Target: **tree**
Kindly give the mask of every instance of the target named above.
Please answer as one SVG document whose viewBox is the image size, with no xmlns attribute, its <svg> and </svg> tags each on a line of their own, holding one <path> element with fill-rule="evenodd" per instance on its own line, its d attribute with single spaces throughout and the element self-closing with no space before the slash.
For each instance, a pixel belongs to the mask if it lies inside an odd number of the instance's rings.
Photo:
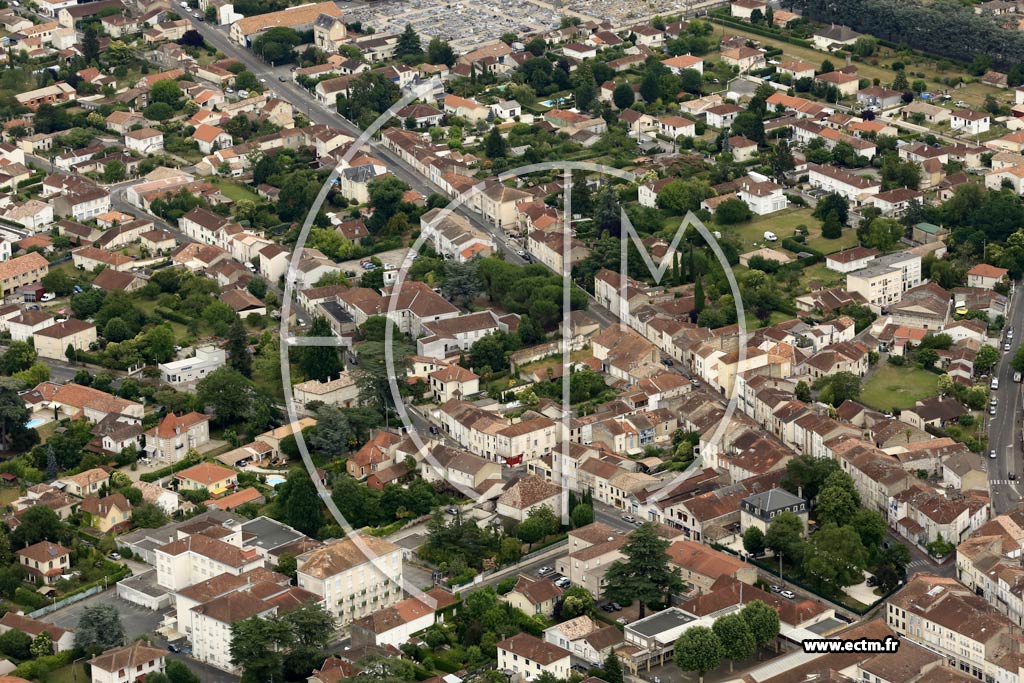
<svg viewBox="0 0 1024 683">
<path fill-rule="evenodd" d="M 814 383 L 814 388 L 818 390 L 820 400 L 837 408 L 846 400 L 855 400 L 859 397 L 861 390 L 861 381 L 858 376 L 850 372 L 843 371 L 821 378 Z"/>
<path fill-rule="evenodd" d="M 818 219 L 823 220 L 832 212 L 836 212 L 840 222 L 843 225 L 847 224 L 849 213 L 849 203 L 845 198 L 838 194 L 834 193 L 830 193 L 819 199 L 814 211 L 812 215 Z"/>
<path fill-rule="evenodd" d="M 6 375 L 11 375 L 28 369 L 36 362 L 37 354 L 33 346 L 27 342 L 23 341 L 13 341 L 9 343 L 8 348 L 0 358 L 0 372 Z"/>
<path fill-rule="evenodd" d="M 251 397 L 253 393 L 248 380 L 232 367 L 221 367 L 198 382 L 196 396 L 201 406 L 212 410 L 218 424 L 224 425 L 239 421 L 248 415 L 250 407 L 247 403 L 247 397 Z"/>
<path fill-rule="evenodd" d="M 803 538 L 804 529 L 803 522 L 796 514 L 787 511 L 778 514 L 770 524 L 765 539 L 765 546 L 777 554 L 782 553 L 784 557 L 788 557 L 791 563 L 798 563 L 802 554 Z"/>
<path fill-rule="evenodd" d="M 731 225 L 750 220 L 753 215 L 751 209 L 743 200 L 736 198 L 726 200 L 719 204 L 715 212 L 715 222 L 721 225 Z"/>
<path fill-rule="evenodd" d="M 754 655 L 757 645 L 748 624 L 741 614 L 736 613 L 720 617 L 713 623 L 713 631 L 721 644 L 723 655 L 730 660 L 730 672 L 735 662 L 744 660 Z"/>
<path fill-rule="evenodd" d="M 154 102 L 162 102 L 174 107 L 178 105 L 183 95 L 183 93 L 177 82 L 172 79 L 164 79 L 156 82 L 151 88 L 149 101 Z"/>
<path fill-rule="evenodd" d="M 131 520 L 134 526 L 140 528 L 158 528 L 167 523 L 167 516 L 159 506 L 151 503 L 145 503 L 133 507 Z"/>
<path fill-rule="evenodd" d="M 624 683 L 624 678 L 621 663 L 618 657 L 613 651 L 610 650 L 604 661 L 602 668 L 602 673 L 601 678 L 608 683 Z"/>
<path fill-rule="evenodd" d="M 106 163 L 102 174 L 103 182 L 109 184 L 117 183 L 123 181 L 126 177 L 126 166 L 120 161 L 115 159 Z"/>
<path fill-rule="evenodd" d="M 53 655 L 54 653 L 52 638 L 48 632 L 42 631 L 32 642 L 30 649 L 31 655 L 36 658 Z"/>
<path fill-rule="evenodd" d="M 760 528 L 756 526 L 751 526 L 743 533 L 743 546 L 746 552 L 752 555 L 757 556 L 763 553 L 765 548 L 765 539 L 764 534 Z"/>
<path fill-rule="evenodd" d="M 734 135 L 740 135 L 761 145 L 765 140 L 765 135 L 763 121 L 761 115 L 755 111 L 747 110 L 737 115 L 732 124 L 732 131 Z"/>
<path fill-rule="evenodd" d="M 229 329 L 225 348 L 228 354 L 230 366 L 246 377 L 250 377 L 252 372 L 252 356 L 249 350 L 249 340 L 243 323 L 240 317 L 236 315 Z"/>
<path fill-rule="evenodd" d="M 562 600 L 560 618 L 565 620 L 592 613 L 595 606 L 594 598 L 590 591 L 581 586 L 573 586 L 565 590 Z"/>
<path fill-rule="evenodd" d="M 856 531 L 850 526 L 839 527 L 835 523 L 829 522 L 820 528 L 812 537 L 806 548 L 801 569 L 802 573 L 821 589 L 836 590 L 863 581 L 863 571 L 866 565 L 867 554 Z"/>
<path fill-rule="evenodd" d="M 21 660 L 25 660 L 30 659 L 33 655 L 31 650 L 33 643 L 31 636 L 17 629 L 11 629 L 0 636 L 0 652 L 10 657 Z"/>
<path fill-rule="evenodd" d="M 797 399 L 806 403 L 811 401 L 812 399 L 811 391 L 809 386 L 804 380 L 800 380 L 797 384 L 794 394 Z"/>
<path fill-rule="evenodd" d="M 143 344 L 147 359 L 159 363 L 163 363 L 172 359 L 175 354 L 175 337 L 172 328 L 167 324 L 153 326 L 148 329 L 143 336 Z"/>
<path fill-rule="evenodd" d="M 574 528 L 580 528 L 594 522 L 594 512 L 593 507 L 584 503 L 579 503 L 572 509 L 570 517 Z"/>
<path fill-rule="evenodd" d="M 421 60 L 423 57 L 423 51 L 420 37 L 410 24 L 407 24 L 404 30 L 400 35 L 397 42 L 395 52 L 395 57 L 400 60 L 407 62 Z"/>
<path fill-rule="evenodd" d="M 986 374 L 992 370 L 998 362 L 1000 357 L 999 351 L 992 346 L 986 344 L 979 349 L 974 360 L 974 369 L 976 373 L 982 374 Z"/>
<path fill-rule="evenodd" d="M 560 525 L 558 520 L 551 508 L 545 505 L 531 509 L 527 518 L 520 523 L 516 530 L 516 536 L 525 543 L 531 545 L 541 540 L 545 537 L 558 531 Z"/>
<path fill-rule="evenodd" d="M 165 673 L 168 679 L 169 683 L 200 683 L 200 677 L 189 669 L 187 665 L 180 661 L 171 659 L 166 662 Z"/>
<path fill-rule="evenodd" d="M 704 675 L 719 666 L 723 657 L 723 647 L 718 637 L 712 629 L 704 626 L 694 626 L 685 631 L 676 642 L 674 648 L 674 659 L 677 666 L 684 671 L 698 672 L 699 682 L 703 683 Z"/>
<path fill-rule="evenodd" d="M 616 86 L 612 94 L 612 101 L 620 110 L 624 110 L 632 106 L 635 101 L 635 94 L 631 85 L 627 82 L 623 82 Z"/>
<path fill-rule="evenodd" d="M 598 93 L 597 85 L 589 62 L 584 61 L 571 76 L 571 80 L 576 107 L 582 110 L 588 110 L 593 103 Z"/>
<path fill-rule="evenodd" d="M 294 642 L 293 634 L 287 623 L 277 618 L 262 619 L 258 616 L 233 623 L 231 630 L 230 653 L 232 663 L 243 670 L 242 681 L 246 683 L 280 683 L 284 681 L 284 653 Z"/>
<path fill-rule="evenodd" d="M 258 299 L 262 300 L 266 297 L 269 287 L 266 280 L 261 277 L 253 277 L 247 285 L 247 291 Z"/>
<path fill-rule="evenodd" d="M 82 612 L 75 631 L 75 647 L 93 655 L 124 644 L 126 637 L 123 625 L 117 609 L 113 604 L 99 604 L 85 607 Z"/>
<path fill-rule="evenodd" d="M 904 70 L 899 70 L 896 74 L 895 78 L 892 84 L 892 90 L 905 91 L 909 89 L 909 83 Z"/>
<path fill-rule="evenodd" d="M 504 158 L 507 153 L 507 144 L 497 127 L 493 127 L 486 137 L 484 143 L 485 153 L 489 159 L 493 159 Z"/>
<path fill-rule="evenodd" d="M 640 618 L 644 618 L 646 605 L 667 602 L 672 591 L 677 590 L 682 584 L 678 568 L 670 570 L 667 549 L 670 543 L 658 535 L 656 527 L 648 522 L 631 534 L 629 541 L 623 546 L 621 551 L 625 557 L 625 561 L 616 561 L 606 571 L 607 595 L 617 601 L 628 602 L 634 599 L 640 601 L 639 612 Z"/>
<path fill-rule="evenodd" d="M 323 523 L 322 507 L 316 487 L 306 471 L 300 467 L 293 467 L 288 473 L 285 483 L 281 486 L 278 498 L 278 505 L 283 514 L 283 521 L 294 528 L 307 535 L 313 537 L 317 536 Z"/>
<path fill-rule="evenodd" d="M 829 239 L 839 239 L 842 235 L 842 225 L 839 219 L 838 215 L 835 211 L 831 211 L 826 216 L 821 228 L 822 237 Z"/>
<path fill-rule="evenodd" d="M 817 496 L 815 512 L 818 523 L 822 524 L 832 522 L 836 524 L 850 520 L 857 510 L 857 504 L 853 497 L 843 488 L 836 486 L 825 486 Z"/>
<path fill-rule="evenodd" d="M 94 22 L 89 22 L 83 30 L 82 49 L 83 57 L 86 63 L 93 64 L 98 64 L 100 55 L 100 47 L 98 31 Z"/>
<path fill-rule="evenodd" d="M 665 185 L 658 194 L 656 201 L 658 207 L 674 215 L 680 216 L 684 215 L 689 211 L 698 211 L 701 202 L 710 197 L 713 193 L 710 186 L 706 180 L 695 179 L 677 179 Z"/>
<path fill-rule="evenodd" d="M 300 367 L 307 378 L 324 382 L 337 377 L 341 372 L 343 368 L 337 347 L 331 346 L 318 345 L 303 347 L 300 359 Z M 330 324 L 325 317 L 317 315 L 313 320 L 307 337 L 332 338 L 333 334 Z"/>
<path fill-rule="evenodd" d="M 763 647 L 772 642 L 777 638 L 780 628 L 779 612 L 758 599 L 749 603 L 741 610 L 740 614 L 747 623 L 755 642 L 758 647 Z"/>
<path fill-rule="evenodd" d="M 772 171 L 777 180 L 781 181 L 785 174 L 795 169 L 795 160 L 788 142 L 784 139 L 780 139 L 773 147 L 770 159 Z"/>
<path fill-rule="evenodd" d="M 63 270 L 51 270 L 41 279 L 41 283 L 46 290 L 60 296 L 66 296 L 72 293 L 76 282 Z"/>
<path fill-rule="evenodd" d="M 266 61 L 273 65 L 285 64 L 296 61 L 295 47 L 302 43 L 302 36 L 292 28 L 283 26 L 271 28 L 257 37 L 253 42 L 253 51 Z M 237 84 L 236 78 L 236 87 L 242 87 Z"/>
<path fill-rule="evenodd" d="M 429 64 L 439 65 L 443 64 L 449 66 L 453 65 L 456 59 L 455 54 L 448 42 L 438 37 L 433 37 L 428 44 L 426 57 Z"/>
</svg>

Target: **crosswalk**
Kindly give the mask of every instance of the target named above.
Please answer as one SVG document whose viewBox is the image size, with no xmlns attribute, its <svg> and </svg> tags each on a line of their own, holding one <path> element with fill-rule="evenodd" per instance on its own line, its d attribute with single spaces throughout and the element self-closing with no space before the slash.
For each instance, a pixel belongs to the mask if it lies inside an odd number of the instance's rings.
<svg viewBox="0 0 1024 683">
<path fill-rule="evenodd" d="M 1013 481 L 1006 479 L 1001 479 L 999 480 L 990 480 L 989 484 L 993 486 L 1000 485 L 1015 485 L 1017 481 Z"/>
<path fill-rule="evenodd" d="M 930 564 L 925 560 L 912 560 L 907 566 L 907 568 L 911 568 L 927 566 Z"/>
</svg>

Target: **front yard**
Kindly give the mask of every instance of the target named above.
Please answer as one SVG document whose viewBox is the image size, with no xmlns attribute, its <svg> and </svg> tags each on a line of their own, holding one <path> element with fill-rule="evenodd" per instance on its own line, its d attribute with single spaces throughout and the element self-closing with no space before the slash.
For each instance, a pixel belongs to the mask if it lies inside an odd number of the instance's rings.
<svg viewBox="0 0 1024 683">
<path fill-rule="evenodd" d="M 901 410 L 913 407 L 916 401 L 936 395 L 938 391 L 938 374 L 910 366 L 897 366 L 881 361 L 869 378 L 864 381 L 860 398 L 861 402 L 870 407 L 882 411 Z"/>
<path fill-rule="evenodd" d="M 805 207 L 795 207 L 764 216 L 759 216 L 748 222 L 733 226 L 715 226 L 724 234 L 736 237 L 741 242 L 741 253 L 764 247 L 782 250 L 781 241 L 794 235 L 798 226 L 803 226 L 809 231 L 807 245 L 815 250 L 828 254 L 855 246 L 858 242 L 855 229 L 844 228 L 841 236 L 837 239 L 827 239 L 821 236 L 821 222 L 812 215 L 812 209 Z M 764 238 L 764 232 L 772 232 L 778 237 L 778 241 L 773 243 L 767 242 Z"/>
</svg>

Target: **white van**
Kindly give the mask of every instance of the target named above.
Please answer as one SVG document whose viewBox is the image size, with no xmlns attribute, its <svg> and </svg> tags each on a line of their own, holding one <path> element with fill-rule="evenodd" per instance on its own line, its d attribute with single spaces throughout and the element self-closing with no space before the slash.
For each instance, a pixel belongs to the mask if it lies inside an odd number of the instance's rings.
<svg viewBox="0 0 1024 683">
<path fill-rule="evenodd" d="M 993 390 L 998 390 L 999 386 L 999 380 L 996 376 L 991 379 L 990 385 L 990 389 Z"/>
<path fill-rule="evenodd" d="M 770 231 L 766 231 L 763 235 L 764 239 L 769 242 L 774 242 L 778 239 L 776 234 Z"/>
</svg>

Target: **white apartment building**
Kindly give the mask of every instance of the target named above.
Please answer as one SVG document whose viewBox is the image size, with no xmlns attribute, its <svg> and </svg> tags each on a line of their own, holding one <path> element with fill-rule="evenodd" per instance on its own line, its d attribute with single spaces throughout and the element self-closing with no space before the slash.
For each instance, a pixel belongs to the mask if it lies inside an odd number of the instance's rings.
<svg viewBox="0 0 1024 683">
<path fill-rule="evenodd" d="M 533 681 L 544 673 L 551 673 L 555 678 L 564 679 L 570 674 L 571 652 L 526 633 L 520 633 L 497 644 L 498 659 L 498 669 L 502 671 L 511 671 L 525 681 Z"/>
<path fill-rule="evenodd" d="M 297 586 L 323 598 L 325 608 L 336 617 L 338 628 L 344 629 L 353 621 L 399 602 L 402 598 L 402 573 L 403 553 L 401 548 L 383 539 L 366 536 L 357 536 L 328 542 L 325 546 L 300 555 L 297 559 Z"/>
<path fill-rule="evenodd" d="M 176 591 L 224 573 L 237 575 L 264 566 L 264 558 L 256 548 L 241 547 L 241 532 L 236 532 L 226 537 L 230 542 L 201 534 L 186 536 L 158 548 L 154 551 L 157 573 L 157 582 L 160 586 Z"/>
<path fill-rule="evenodd" d="M 193 357 L 159 364 L 162 379 L 165 383 L 178 386 L 194 384 L 226 363 L 226 351 L 210 345 L 197 348 Z"/>
<path fill-rule="evenodd" d="M 905 251 L 886 255 L 876 259 L 866 268 L 847 274 L 846 283 L 846 291 L 860 293 L 867 301 L 869 306 L 877 311 L 899 301 L 906 291 L 921 284 L 921 256 Z"/>
</svg>

